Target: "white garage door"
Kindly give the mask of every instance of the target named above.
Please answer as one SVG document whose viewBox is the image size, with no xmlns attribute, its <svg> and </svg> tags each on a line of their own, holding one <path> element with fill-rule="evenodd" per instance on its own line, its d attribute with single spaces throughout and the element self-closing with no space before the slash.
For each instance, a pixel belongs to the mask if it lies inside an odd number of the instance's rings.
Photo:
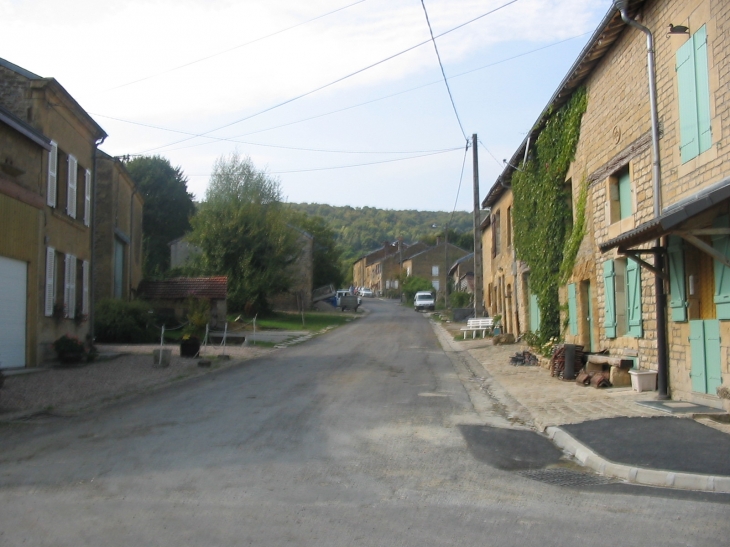
<svg viewBox="0 0 730 547">
<path fill-rule="evenodd" d="M 26 313 L 27 263 L 0 256 L 0 368 L 25 367 Z"/>
</svg>

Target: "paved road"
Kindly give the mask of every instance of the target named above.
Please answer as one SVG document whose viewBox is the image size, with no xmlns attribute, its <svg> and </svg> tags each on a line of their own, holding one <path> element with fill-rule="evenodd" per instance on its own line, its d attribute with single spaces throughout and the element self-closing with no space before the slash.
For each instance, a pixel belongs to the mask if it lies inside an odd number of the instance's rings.
<svg viewBox="0 0 730 547">
<path fill-rule="evenodd" d="M 595 476 L 581 473 L 542 437 L 523 428 L 511 429 L 502 409 L 469 381 L 471 363 L 451 360 L 440 348 L 427 318 L 392 303 L 367 300 L 368 316 L 326 335 L 255 361 L 79 418 L 0 428 L 0 545 L 73 546 L 183 545 L 412 546 L 448 545 L 509 546 L 724 545 L 730 533 L 728 497 L 641 488 L 619 484 L 588 486 Z M 545 483 L 562 475 L 580 486 L 568 487 Z"/>
</svg>

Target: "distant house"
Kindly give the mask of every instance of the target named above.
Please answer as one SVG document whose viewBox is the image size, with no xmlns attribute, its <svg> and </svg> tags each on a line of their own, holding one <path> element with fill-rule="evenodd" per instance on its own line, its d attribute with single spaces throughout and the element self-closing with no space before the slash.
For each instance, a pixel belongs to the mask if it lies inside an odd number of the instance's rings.
<svg viewBox="0 0 730 547">
<path fill-rule="evenodd" d="M 470 294 L 474 292 L 474 254 L 473 252 L 456 260 L 449 270 L 448 275 L 452 281 L 455 292 L 466 292 Z"/>
<path fill-rule="evenodd" d="M 446 286 L 448 265 L 454 260 L 464 257 L 470 252 L 450 243 L 442 242 L 436 245 L 418 253 L 403 262 L 403 268 L 408 276 L 415 276 L 424 278 L 429 280 L 436 292 L 443 292 Z"/>
<path fill-rule="evenodd" d="M 211 317 L 210 326 L 215 327 L 222 327 L 226 320 L 227 312 L 227 276 L 218 276 L 220 277 L 176 278 L 160 281 L 153 281 L 143 280 L 139 287 L 139 297 L 151 302 L 157 311 L 168 311 L 170 315 L 174 314 L 181 322 L 186 320 L 187 312 L 187 306 L 190 299 L 209 300 Z"/>
</svg>

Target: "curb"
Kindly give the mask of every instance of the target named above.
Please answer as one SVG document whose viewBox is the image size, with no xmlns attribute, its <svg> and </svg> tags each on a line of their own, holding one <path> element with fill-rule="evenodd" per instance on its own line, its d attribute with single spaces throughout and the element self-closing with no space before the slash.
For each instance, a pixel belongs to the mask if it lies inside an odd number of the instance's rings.
<svg viewBox="0 0 730 547">
<path fill-rule="evenodd" d="M 718 493 L 730 493 L 730 476 L 718 476 L 678 472 L 637 467 L 613 462 L 602 457 L 557 426 L 548 426 L 545 431 L 554 444 L 576 458 L 581 464 L 594 470 L 602 475 L 621 479 L 630 483 L 657 487 Z"/>
</svg>

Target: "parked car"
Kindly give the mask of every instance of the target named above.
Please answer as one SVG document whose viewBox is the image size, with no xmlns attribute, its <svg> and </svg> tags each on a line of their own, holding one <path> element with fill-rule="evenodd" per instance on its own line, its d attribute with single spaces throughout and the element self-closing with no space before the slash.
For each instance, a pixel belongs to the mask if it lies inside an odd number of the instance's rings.
<svg viewBox="0 0 730 547">
<path fill-rule="evenodd" d="M 414 301 L 414 307 L 415 311 L 427 310 L 434 311 L 435 309 L 435 301 L 434 297 L 432 293 L 428 291 L 420 291 L 415 294 Z"/>
<path fill-rule="evenodd" d="M 374 297 L 373 291 L 371 289 L 367 288 L 362 288 L 360 292 L 361 296 L 370 298 Z"/>
<path fill-rule="evenodd" d="M 347 289 L 341 289 L 336 291 L 336 307 L 341 307 L 341 302 L 342 297 L 347 296 L 355 296 Z M 362 300 L 358 295 L 357 298 L 357 303 L 358 307 L 361 304 Z"/>
</svg>

